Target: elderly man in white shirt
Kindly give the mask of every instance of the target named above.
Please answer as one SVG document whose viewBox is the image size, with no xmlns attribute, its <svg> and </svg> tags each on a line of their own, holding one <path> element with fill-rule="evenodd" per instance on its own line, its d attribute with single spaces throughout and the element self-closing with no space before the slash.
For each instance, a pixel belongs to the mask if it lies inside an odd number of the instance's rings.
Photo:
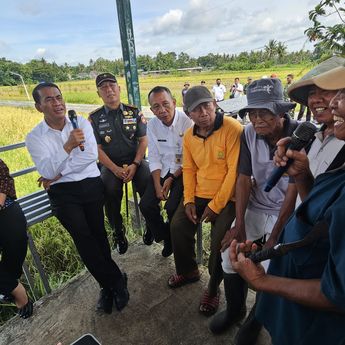
<svg viewBox="0 0 345 345">
<path fill-rule="evenodd" d="M 184 133 L 188 128 L 192 126 L 192 120 L 183 112 L 176 109 L 176 102 L 169 89 L 163 86 L 157 86 L 148 93 L 148 100 L 155 117 L 149 121 L 147 126 L 148 142 L 148 156 L 151 178 L 140 202 L 140 209 L 145 218 L 147 224 L 153 233 L 156 242 L 164 241 L 164 246 L 162 254 L 165 258 L 172 254 L 169 223 L 173 216 L 183 194 L 182 169 L 182 142 Z M 168 223 L 165 222 L 160 212 L 160 201 L 165 201 L 165 208 L 168 218 Z"/>
<path fill-rule="evenodd" d="M 42 176 L 40 180 L 47 190 L 54 214 L 70 234 L 85 265 L 101 287 L 100 296 L 97 307 L 106 313 L 111 314 L 114 301 L 118 310 L 122 309 L 127 305 L 129 298 L 126 274 L 121 272 L 111 256 L 111 252 L 104 225 L 103 203 L 104 199 L 104 188 L 96 162 L 98 155 L 97 146 L 91 125 L 84 117 L 77 116 L 78 128 L 74 129 L 70 119 L 65 116 L 66 108 L 62 95 L 58 86 L 52 83 L 44 83 L 37 84 L 33 91 L 36 109 L 44 115 L 44 120 L 37 125 L 26 137 L 26 145 L 38 171 Z"/>
</svg>

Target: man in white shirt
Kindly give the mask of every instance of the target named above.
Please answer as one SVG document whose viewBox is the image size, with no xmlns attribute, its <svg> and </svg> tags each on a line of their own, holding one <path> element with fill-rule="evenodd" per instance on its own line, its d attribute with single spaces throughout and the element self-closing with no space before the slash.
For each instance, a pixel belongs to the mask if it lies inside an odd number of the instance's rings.
<svg viewBox="0 0 345 345">
<path fill-rule="evenodd" d="M 224 85 L 222 84 L 221 83 L 221 79 L 219 78 L 217 79 L 216 80 L 216 84 L 213 86 L 212 91 L 213 94 L 216 101 L 222 101 L 224 100 L 224 96 L 226 92 L 226 89 Z"/>
<path fill-rule="evenodd" d="M 173 216 L 183 194 L 182 169 L 182 142 L 184 133 L 188 128 L 192 126 L 192 120 L 183 112 L 176 109 L 176 102 L 169 89 L 163 86 L 156 86 L 148 93 L 148 100 L 155 117 L 149 121 L 147 126 L 148 142 L 148 156 L 151 178 L 147 186 L 144 194 L 140 202 L 140 209 L 145 218 L 147 224 L 153 233 L 156 242 L 164 241 L 164 248 L 161 254 L 166 257 L 172 254 L 169 223 Z M 160 207 L 159 205 L 161 201 L 165 201 L 165 207 L 168 218 L 168 223 L 165 223 L 163 218 L 160 213 Z"/>
<path fill-rule="evenodd" d="M 240 82 L 240 80 L 238 77 L 234 79 L 234 84 L 232 85 L 230 98 L 236 98 L 242 96 L 243 92 L 243 86 Z"/>
<path fill-rule="evenodd" d="M 43 185 L 47 187 L 52 209 L 55 215 L 70 234 L 85 265 L 90 272 L 101 286 L 100 298 L 97 307 L 107 313 L 111 314 L 114 300 L 117 309 L 121 310 L 127 305 L 129 298 L 126 273 L 121 273 L 119 268 L 113 260 L 104 225 L 103 205 L 104 201 L 104 188 L 96 162 L 98 155 L 97 146 L 91 125 L 87 120 L 80 116 L 76 117 L 79 124 L 78 129 L 73 129 L 71 121 L 65 116 L 66 108 L 61 92 L 57 85 L 43 82 L 37 85 L 32 92 L 36 109 L 44 115 L 44 120 L 37 125 L 26 137 L 26 145 L 38 171 L 42 176 Z"/>
</svg>

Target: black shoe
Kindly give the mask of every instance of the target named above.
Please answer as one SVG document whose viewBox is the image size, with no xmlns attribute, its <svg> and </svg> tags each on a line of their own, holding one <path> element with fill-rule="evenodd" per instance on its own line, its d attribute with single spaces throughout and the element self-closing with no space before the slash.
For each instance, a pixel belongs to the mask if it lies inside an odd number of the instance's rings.
<svg viewBox="0 0 345 345">
<path fill-rule="evenodd" d="M 127 279 L 128 281 L 127 274 L 125 273 L 123 273 L 123 282 L 121 287 L 114 290 L 114 294 L 113 294 L 115 305 L 118 311 L 121 311 L 128 303 L 130 295 L 129 294 L 127 286 Z"/>
<path fill-rule="evenodd" d="M 223 273 L 225 294 L 227 305 L 225 310 L 215 315 L 209 324 L 209 328 L 211 332 L 215 334 L 219 334 L 225 331 L 239 321 L 245 317 L 246 313 L 246 300 L 248 287 L 247 284 L 238 274 L 234 273 L 233 274 Z"/>
<path fill-rule="evenodd" d="M 169 257 L 173 252 L 172 245 L 170 237 L 168 240 L 164 240 L 164 247 L 162 251 L 162 256 L 165 257 Z"/>
<path fill-rule="evenodd" d="M 33 304 L 31 300 L 29 299 L 26 305 L 21 308 L 19 308 L 17 312 L 20 317 L 24 319 L 28 318 L 29 317 L 33 314 Z"/>
<path fill-rule="evenodd" d="M 146 225 L 145 230 L 143 234 L 143 242 L 144 244 L 149 246 L 150 245 L 153 243 L 154 239 L 153 235 L 150 229 L 149 229 Z"/>
<path fill-rule="evenodd" d="M 125 229 L 123 226 L 122 230 L 118 231 L 116 230 L 114 233 L 113 240 L 114 238 L 114 245 L 120 255 L 126 253 L 126 252 L 128 248 L 128 241 L 125 235 Z"/>
<path fill-rule="evenodd" d="M 235 338 L 235 344 L 238 345 L 254 345 L 257 343 L 257 339 L 262 328 L 263 327 L 260 323 L 255 317 L 255 314 L 256 304 L 254 304 L 251 311 L 243 324 L 240 328 Z"/>
<path fill-rule="evenodd" d="M 99 299 L 97 305 L 97 309 L 99 310 L 103 310 L 105 313 L 110 314 L 112 313 L 113 301 L 113 293 L 114 293 L 111 289 L 103 288 L 100 290 L 100 294 Z"/>
</svg>

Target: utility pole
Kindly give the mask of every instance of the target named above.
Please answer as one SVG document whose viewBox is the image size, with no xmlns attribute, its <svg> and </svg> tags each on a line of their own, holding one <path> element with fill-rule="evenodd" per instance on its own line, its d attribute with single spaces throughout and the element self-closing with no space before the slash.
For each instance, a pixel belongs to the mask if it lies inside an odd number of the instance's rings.
<svg viewBox="0 0 345 345">
<path fill-rule="evenodd" d="M 128 99 L 129 103 L 135 105 L 139 108 L 141 108 L 140 94 L 138 77 L 136 55 L 135 49 L 134 34 L 133 30 L 131 9 L 130 0 L 116 0 L 119 25 L 121 40 L 126 82 L 127 87 Z"/>
<path fill-rule="evenodd" d="M 21 75 L 18 73 L 12 72 L 10 71 L 9 73 L 16 76 L 19 76 L 23 85 L 26 95 L 29 101 L 30 101 L 30 97 L 26 86 L 23 78 L 22 75 Z"/>
</svg>

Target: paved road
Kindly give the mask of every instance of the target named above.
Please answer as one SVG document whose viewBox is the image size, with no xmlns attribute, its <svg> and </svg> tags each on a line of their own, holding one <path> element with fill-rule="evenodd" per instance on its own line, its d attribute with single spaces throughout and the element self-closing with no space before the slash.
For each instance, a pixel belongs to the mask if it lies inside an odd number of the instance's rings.
<svg viewBox="0 0 345 345">
<path fill-rule="evenodd" d="M 84 104 L 66 103 L 67 109 L 73 109 L 77 112 L 81 112 L 88 113 L 100 106 L 99 104 Z M 14 101 L 0 100 L 0 106 L 24 107 L 34 107 L 34 102 L 32 101 Z M 142 106 L 142 110 L 146 118 L 150 118 L 154 116 L 153 115 L 148 106 Z"/>
</svg>

